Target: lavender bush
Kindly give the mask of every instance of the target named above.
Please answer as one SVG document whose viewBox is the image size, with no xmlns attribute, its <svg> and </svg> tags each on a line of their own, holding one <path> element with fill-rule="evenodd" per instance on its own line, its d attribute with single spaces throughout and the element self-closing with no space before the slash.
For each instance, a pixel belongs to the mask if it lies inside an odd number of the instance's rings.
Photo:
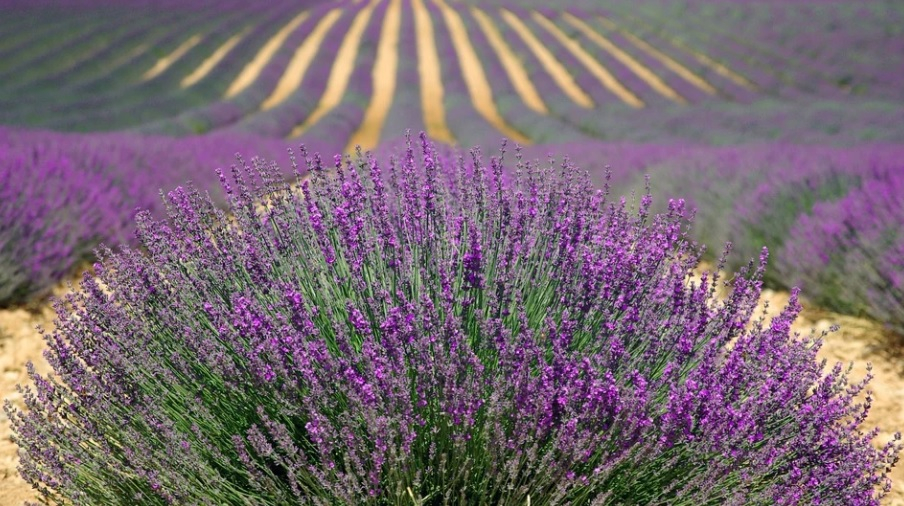
<svg viewBox="0 0 904 506">
<path fill-rule="evenodd" d="M 778 257 L 778 265 L 794 282 L 806 288 L 808 296 L 824 307 L 849 313 L 865 314 L 888 325 L 893 330 L 904 336 L 904 235 L 900 229 L 904 219 L 904 202 L 900 199 L 904 188 L 904 173 L 899 169 L 886 169 L 865 175 L 863 184 L 840 200 L 816 204 L 811 214 L 801 216 L 790 231 L 788 241 Z"/>
<path fill-rule="evenodd" d="M 789 327 L 798 311 L 797 294 L 779 318 L 752 321 L 766 258 L 733 280 L 731 296 L 718 301 L 719 271 L 689 283 L 698 256 L 687 241 L 683 202 L 672 201 L 666 214 L 651 216 L 649 194 L 636 208 L 597 189 L 571 164 L 542 166 L 519 159 L 508 176 L 502 158 L 441 157 L 422 136 L 420 156 L 410 146 L 387 166 L 372 156 L 335 160 L 333 171 L 302 151 L 307 178 L 286 185 L 275 165 L 256 159 L 233 170 L 233 185 L 221 174 L 231 205 L 225 213 L 195 190 L 178 188 L 167 195 L 168 222 L 137 216 L 141 250 L 107 251 L 78 291 L 57 302 L 58 327 L 46 336 L 54 377 L 31 374 L 36 386 L 25 394 L 26 411 L 6 406 L 22 453 L 20 472 L 48 502 L 120 504 L 666 504 L 877 504 L 890 485 L 884 475 L 899 451 L 897 440 L 877 450 L 861 427 L 869 405 L 856 400 L 868 381 L 850 383 L 840 364 L 827 371 L 815 358 L 820 340 L 790 334 Z"/>
<path fill-rule="evenodd" d="M 711 247 L 731 240 L 740 255 L 730 266 L 736 268 L 742 265 L 741 259 L 755 255 L 765 246 L 778 253 L 786 242 L 799 240 L 802 231 L 796 225 L 802 217 L 809 215 L 816 206 L 837 201 L 859 188 L 877 173 L 898 172 L 903 149 L 893 145 L 866 145 L 846 148 L 817 146 L 775 145 L 755 145 L 703 149 L 687 146 L 675 146 L 656 157 L 653 148 L 642 152 L 637 166 L 653 176 L 655 193 L 666 197 L 685 196 L 700 218 L 695 229 L 694 238 Z M 780 261 L 768 279 L 775 286 L 787 289 L 794 285 L 792 273 L 785 269 L 785 263 Z M 814 269 L 819 269 L 820 262 L 813 254 L 796 260 L 800 263 L 812 263 Z M 877 210 L 886 204 L 877 200 Z M 638 189 L 642 183 L 634 182 L 633 186 Z M 805 237 L 816 239 L 808 232 Z"/>
<path fill-rule="evenodd" d="M 162 215 L 158 194 L 160 186 L 172 186 L 194 179 L 201 188 L 216 190 L 217 183 L 213 174 L 194 171 L 197 166 L 222 164 L 229 161 L 235 149 L 254 144 L 272 154 L 284 150 L 284 142 L 263 140 L 255 137 L 221 134 L 184 139 L 117 134 L 76 135 L 0 128 L 0 307 L 28 302 L 43 295 L 81 263 L 93 260 L 93 251 L 101 243 L 112 245 L 133 241 L 135 208 L 141 207 Z M 213 193 L 222 200 L 221 194 Z"/>
<path fill-rule="evenodd" d="M 98 243 L 105 240 L 112 242 L 121 241 L 130 221 L 129 215 L 122 212 L 123 198 L 121 191 L 101 174 L 79 166 L 67 157 L 37 151 L 15 150 L 0 143 L 0 306 L 28 299 L 44 292 L 65 276 L 79 263 L 87 260 Z"/>
</svg>

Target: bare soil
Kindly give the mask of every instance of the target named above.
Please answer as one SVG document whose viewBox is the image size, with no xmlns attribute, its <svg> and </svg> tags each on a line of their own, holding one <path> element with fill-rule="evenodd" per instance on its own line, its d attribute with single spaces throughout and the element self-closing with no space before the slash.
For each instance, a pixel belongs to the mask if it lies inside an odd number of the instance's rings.
<svg viewBox="0 0 904 506">
<path fill-rule="evenodd" d="M 0 396 L 11 401 L 19 407 L 23 406 L 22 395 L 16 391 L 16 384 L 25 385 L 29 382 L 25 366 L 28 361 L 35 363 L 37 370 L 42 373 L 48 372 L 50 367 L 42 356 L 44 342 L 35 327 L 39 325 L 48 328 L 52 328 L 53 312 L 48 306 L 35 312 L 19 309 L 0 311 Z M 36 499 L 30 486 L 17 474 L 16 467 L 18 463 L 17 447 L 11 440 L 11 428 L 5 412 L 0 412 L 0 504 L 9 506 L 22 504 L 26 501 Z"/>
</svg>

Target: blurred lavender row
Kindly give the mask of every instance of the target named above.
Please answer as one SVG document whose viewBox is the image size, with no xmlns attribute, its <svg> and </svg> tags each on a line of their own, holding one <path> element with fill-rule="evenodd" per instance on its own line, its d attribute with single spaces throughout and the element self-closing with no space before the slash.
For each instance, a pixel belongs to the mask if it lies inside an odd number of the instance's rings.
<svg viewBox="0 0 904 506">
<path fill-rule="evenodd" d="M 219 186 L 213 169 L 234 164 L 236 152 L 255 153 L 270 159 L 285 159 L 288 143 L 247 136 L 221 134 L 181 139 L 120 134 L 70 134 L 0 128 L 0 306 L 21 302 L 44 293 L 81 263 L 93 258 L 93 250 L 101 243 L 114 246 L 133 241 L 133 218 L 137 209 L 149 209 L 158 214 L 162 210 L 159 193 L 192 179 L 200 188 L 210 188 L 216 197 Z"/>
<path fill-rule="evenodd" d="M 824 306 L 851 313 L 868 315 L 886 323 L 894 331 L 904 336 L 904 214 L 904 161 L 895 168 L 867 174 L 859 188 L 853 189 L 842 200 L 815 203 L 812 214 L 801 216 L 789 233 L 785 247 L 778 258 L 779 266 L 791 275 L 794 283 L 802 286 L 811 298 Z"/>
</svg>

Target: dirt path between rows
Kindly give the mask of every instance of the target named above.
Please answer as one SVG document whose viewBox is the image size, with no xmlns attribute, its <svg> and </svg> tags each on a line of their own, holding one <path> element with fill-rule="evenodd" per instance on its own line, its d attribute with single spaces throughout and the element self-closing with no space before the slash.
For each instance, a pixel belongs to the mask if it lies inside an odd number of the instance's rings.
<svg viewBox="0 0 904 506">
<path fill-rule="evenodd" d="M 827 337 L 820 355 L 831 363 L 839 361 L 845 363 L 854 362 L 853 379 L 865 376 L 866 362 L 872 363 L 874 378 L 870 385 L 876 396 L 867 423 L 868 427 L 879 426 L 882 430 L 879 443 L 888 441 L 895 430 L 904 430 L 904 346 L 891 344 L 880 325 L 870 321 L 831 313 L 806 307 L 795 325 L 795 330 L 806 335 L 814 328 L 818 333 L 836 323 L 842 328 Z M 39 325 L 52 329 L 53 313 L 47 305 L 33 312 L 22 309 L 0 311 L 0 397 L 11 399 L 17 405 L 22 406 L 22 396 L 16 392 L 15 385 L 28 382 L 24 364 L 30 360 L 36 363 L 39 372 L 47 372 L 50 368 L 41 355 L 44 345 L 35 327 Z M 6 415 L 0 412 L 0 505 L 18 505 L 35 497 L 30 488 L 16 473 L 17 449 L 10 439 L 11 431 Z M 893 491 L 883 504 L 890 506 L 904 506 L 904 463 L 892 471 Z M 778 313 L 788 300 L 788 293 L 765 290 L 762 299 L 770 301 L 770 314 Z"/>
<path fill-rule="evenodd" d="M 0 396 L 11 401 L 19 407 L 23 407 L 22 396 L 16 390 L 17 383 L 24 385 L 29 382 L 25 366 L 28 361 L 34 362 L 38 371 L 45 374 L 51 368 L 42 357 L 43 341 L 35 328 L 39 325 L 52 329 L 53 314 L 48 306 L 34 313 L 21 309 L 0 311 Z M 11 428 L 5 412 L 0 412 L 0 505 L 10 506 L 23 504 L 27 500 L 35 499 L 30 486 L 17 474 L 16 467 L 18 462 L 17 447 L 11 440 Z"/>
<path fill-rule="evenodd" d="M 417 41 L 418 69 L 420 80 L 421 102 L 424 124 L 428 135 L 437 141 L 449 144 L 455 144 L 455 139 L 446 122 L 445 109 L 443 105 L 444 89 L 439 56 L 435 41 L 433 23 L 428 10 L 423 0 L 412 0 L 411 4 L 414 17 Z"/>
<path fill-rule="evenodd" d="M 260 75 L 265 67 L 282 46 L 285 41 L 291 34 L 310 14 L 308 11 L 303 11 L 296 16 L 268 40 L 261 48 L 252 60 L 244 67 L 240 73 L 230 85 L 223 98 L 231 98 L 237 95 L 253 84 Z"/>
<path fill-rule="evenodd" d="M 345 152 L 354 152 L 356 146 L 360 146 L 364 150 L 370 150 L 375 149 L 379 142 L 385 121 L 391 108 L 396 89 L 397 72 L 399 65 L 399 42 L 402 19 L 402 5 L 401 0 L 390 0 L 381 29 L 381 33 L 372 70 L 372 93 L 370 101 L 361 123 L 346 145 Z"/>
</svg>

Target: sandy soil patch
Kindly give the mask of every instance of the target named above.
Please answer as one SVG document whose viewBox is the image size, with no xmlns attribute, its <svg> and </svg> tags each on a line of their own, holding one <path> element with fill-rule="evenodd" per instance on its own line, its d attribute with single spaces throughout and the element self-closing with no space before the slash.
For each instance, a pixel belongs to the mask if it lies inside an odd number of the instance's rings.
<svg viewBox="0 0 904 506">
<path fill-rule="evenodd" d="M 16 384 L 24 385 L 29 383 L 25 365 L 29 361 L 34 362 L 38 371 L 44 374 L 51 369 L 42 356 L 44 342 L 34 327 L 40 325 L 47 329 L 52 328 L 53 312 L 46 306 L 35 312 L 30 312 L 24 309 L 4 310 L 0 312 L 0 394 L 5 399 L 10 399 L 16 406 L 23 407 L 22 395 L 16 392 Z M 18 448 L 11 440 L 11 427 L 5 413 L 0 411 L 0 504 L 7 505 L 22 504 L 26 501 L 35 499 L 32 489 L 18 474 L 16 467 L 18 463 Z"/>
<path fill-rule="evenodd" d="M 375 61 L 372 71 L 373 91 L 371 99 L 362 121 L 357 130 L 351 137 L 344 151 L 352 152 L 359 144 L 363 150 L 369 150 L 375 148 L 379 141 L 385 120 L 391 107 L 396 87 L 397 74 L 399 59 L 399 42 L 401 22 L 401 0 L 391 0 L 387 10 L 383 24 Z"/>
<path fill-rule="evenodd" d="M 412 7 L 414 14 L 417 41 L 418 65 L 423 116 L 426 133 L 434 140 L 448 144 L 455 144 L 455 139 L 446 122 L 445 112 L 443 99 L 444 91 L 439 55 L 436 45 L 432 21 L 428 11 L 422 0 L 412 0 Z"/>
<path fill-rule="evenodd" d="M 257 79 L 266 65 L 280 48 L 289 36 L 309 15 L 309 11 L 303 11 L 294 18 L 269 39 L 261 48 L 249 64 L 245 66 L 235 80 L 231 83 L 223 98 L 231 98 L 247 88 Z"/>
</svg>

